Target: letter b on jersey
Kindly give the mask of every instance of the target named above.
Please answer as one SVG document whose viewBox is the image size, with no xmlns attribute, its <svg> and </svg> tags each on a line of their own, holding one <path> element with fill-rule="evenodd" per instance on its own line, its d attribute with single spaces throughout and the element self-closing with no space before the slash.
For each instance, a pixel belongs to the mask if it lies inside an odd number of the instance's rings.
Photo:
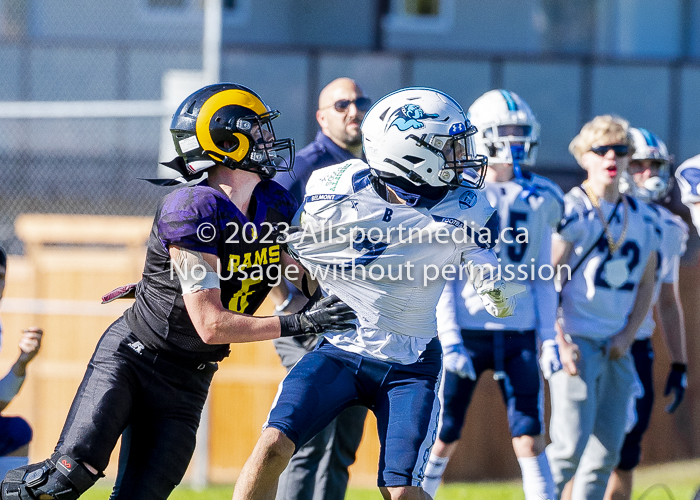
<svg viewBox="0 0 700 500">
<path fill-rule="evenodd" d="M 389 208 L 386 208 L 385 211 L 384 215 L 382 219 L 383 222 L 387 222 L 391 221 L 393 210 Z"/>
</svg>

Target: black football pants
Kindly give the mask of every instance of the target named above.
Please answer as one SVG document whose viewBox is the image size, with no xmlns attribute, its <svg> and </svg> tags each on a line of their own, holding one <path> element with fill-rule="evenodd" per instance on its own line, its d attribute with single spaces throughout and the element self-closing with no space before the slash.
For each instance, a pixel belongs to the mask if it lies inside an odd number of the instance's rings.
<svg viewBox="0 0 700 500">
<path fill-rule="evenodd" d="M 121 317 L 107 329 L 97 346 L 71 407 L 56 449 L 102 472 L 107 467 L 110 455 L 123 431 L 129 426 L 129 431 L 123 438 L 119 477 L 111 498 L 121 500 L 165 500 L 184 475 L 194 450 L 196 432 L 216 363 L 207 363 L 198 369 L 193 366 L 183 367 L 158 358 L 141 348 Z"/>
</svg>

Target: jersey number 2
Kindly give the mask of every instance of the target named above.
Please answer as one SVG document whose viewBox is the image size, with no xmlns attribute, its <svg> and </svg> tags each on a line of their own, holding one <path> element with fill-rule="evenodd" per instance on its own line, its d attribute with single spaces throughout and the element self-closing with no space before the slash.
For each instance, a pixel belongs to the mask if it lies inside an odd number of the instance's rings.
<svg viewBox="0 0 700 500">
<path fill-rule="evenodd" d="M 620 254 L 628 259 L 627 263 L 628 272 L 630 276 L 640 261 L 640 250 L 636 242 L 629 240 L 623 244 L 620 250 Z M 607 288 L 611 288 L 609 284 L 603 279 L 602 275 L 605 265 L 609 261 L 613 259 L 608 249 L 605 259 L 602 260 L 595 273 L 594 285 L 598 287 Z M 634 290 L 634 283 L 627 281 L 618 288 L 618 290 L 630 291 Z M 597 245 L 599 250 L 603 251 L 607 249 L 607 241 L 605 237 L 601 237 Z"/>
</svg>

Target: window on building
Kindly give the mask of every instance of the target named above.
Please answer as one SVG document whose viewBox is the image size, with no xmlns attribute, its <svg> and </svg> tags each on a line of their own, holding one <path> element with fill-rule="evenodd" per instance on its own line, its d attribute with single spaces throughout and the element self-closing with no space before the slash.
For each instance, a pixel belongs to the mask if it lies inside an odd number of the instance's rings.
<svg viewBox="0 0 700 500">
<path fill-rule="evenodd" d="M 440 0 L 403 0 L 405 13 L 408 15 L 423 16 L 435 16 L 439 15 L 440 5 Z"/>
<path fill-rule="evenodd" d="M 223 9 L 228 10 L 232 10 L 236 9 L 238 1 L 234 0 L 224 0 L 222 1 Z"/>
<path fill-rule="evenodd" d="M 384 25 L 387 30 L 392 31 L 425 32 L 441 31 L 450 28 L 454 23 L 455 0 L 390 0 L 388 12 L 384 19 Z"/>
<path fill-rule="evenodd" d="M 594 43 L 596 32 L 596 4 L 594 0 L 581 0 L 574 2 L 567 0 L 542 0 L 543 17 L 538 26 L 543 35 L 543 50 L 555 52 L 578 53 L 591 53 L 595 50 Z"/>
<path fill-rule="evenodd" d="M 186 6 L 188 2 L 187 0 L 147 0 L 147 6 L 155 8 L 181 8 Z"/>
<path fill-rule="evenodd" d="M 0 37 L 9 40 L 16 40 L 20 39 L 26 35 L 27 28 L 28 4 L 28 0 L 6 0 L 0 2 Z"/>
</svg>

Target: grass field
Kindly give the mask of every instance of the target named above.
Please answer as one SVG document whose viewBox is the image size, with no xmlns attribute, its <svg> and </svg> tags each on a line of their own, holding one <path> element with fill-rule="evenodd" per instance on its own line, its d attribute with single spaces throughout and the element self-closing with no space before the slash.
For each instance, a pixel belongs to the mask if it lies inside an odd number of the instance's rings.
<svg viewBox="0 0 700 500">
<path fill-rule="evenodd" d="M 635 477 L 635 489 L 632 500 L 692 500 L 695 493 L 700 487 L 700 459 L 689 461 L 677 462 L 647 467 L 640 467 Z M 441 487 L 435 500 L 523 500 L 524 496 L 519 481 L 492 483 L 454 483 Z M 178 487 L 169 498 L 172 500 L 230 500 L 233 487 L 228 485 L 210 487 L 203 491 L 193 491 L 185 487 Z M 345 500 L 381 500 L 381 496 L 377 489 L 350 489 Z M 111 491 L 108 486 L 100 484 L 86 493 L 81 498 L 87 500 L 107 500 Z"/>
</svg>

